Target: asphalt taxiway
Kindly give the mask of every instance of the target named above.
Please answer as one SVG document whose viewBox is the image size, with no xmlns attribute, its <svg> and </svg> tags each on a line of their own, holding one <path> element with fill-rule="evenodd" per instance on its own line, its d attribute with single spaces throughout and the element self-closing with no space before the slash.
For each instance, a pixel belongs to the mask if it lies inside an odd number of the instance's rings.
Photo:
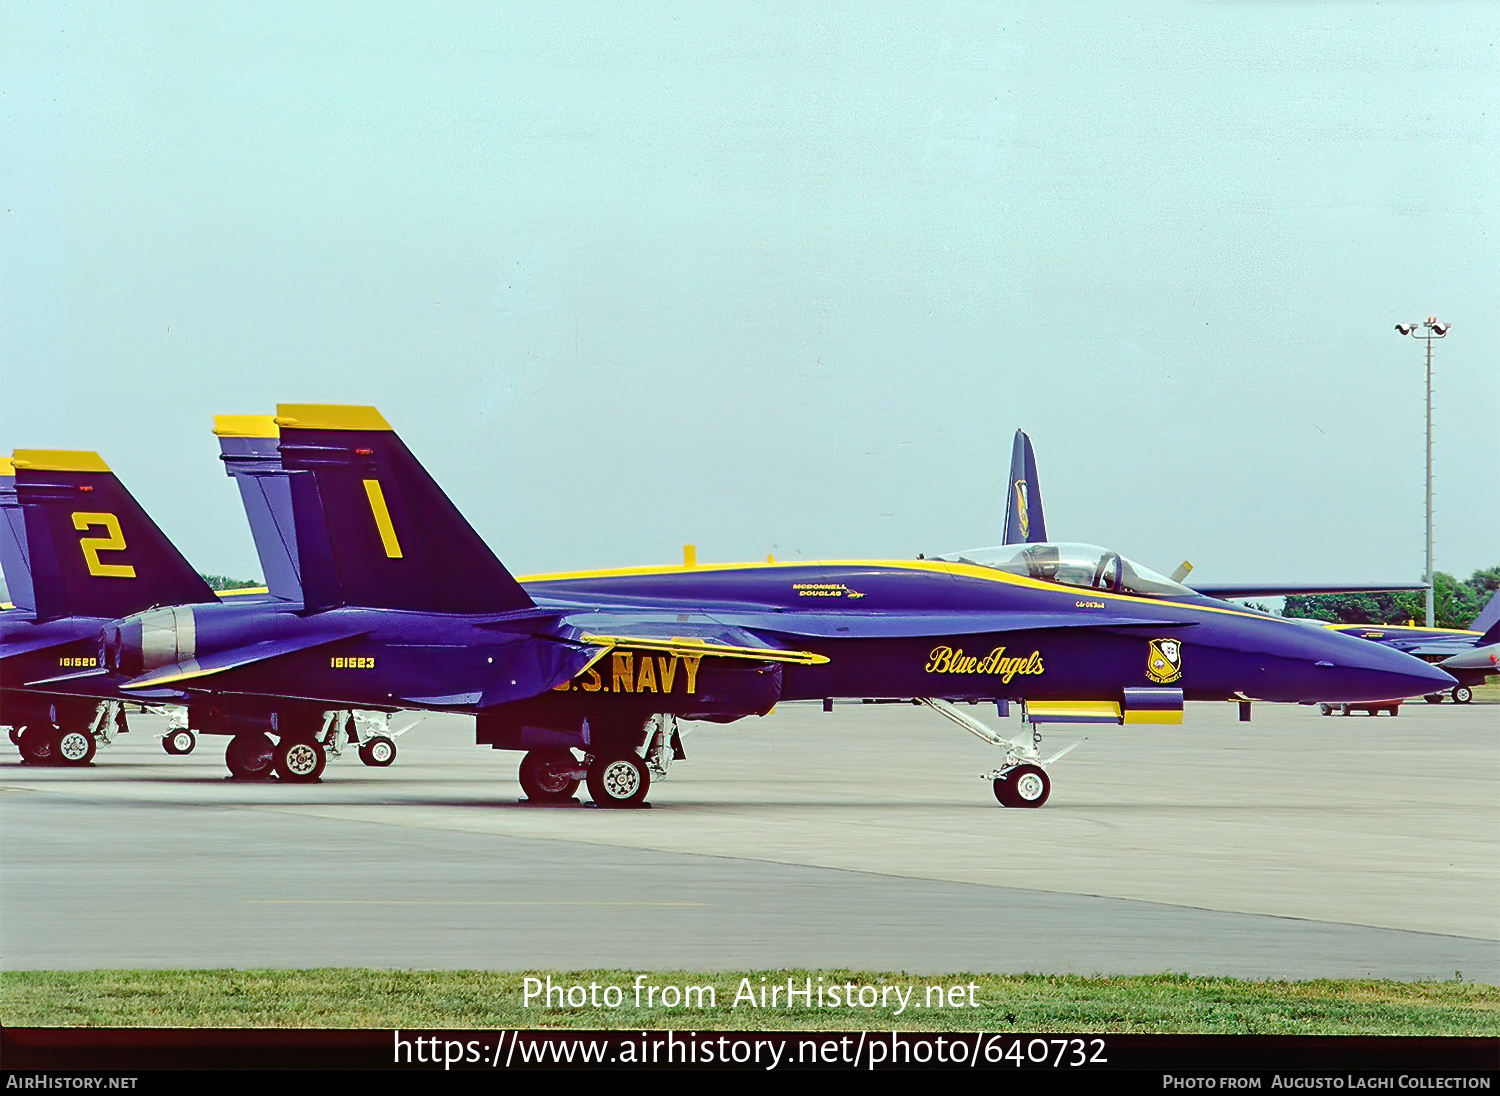
<svg viewBox="0 0 1500 1096">
<path fill-rule="evenodd" d="M 348 751 L 316 785 L 248 784 L 224 780 L 223 739 L 205 738 L 190 757 L 167 757 L 146 717 L 86 769 L 22 767 L 10 751 L 0 766 L 0 964 L 9 969 L 284 967 L 747 969 L 804 967 L 950 972 L 1196 973 L 1254 977 L 1391 977 L 1500 981 L 1500 706 L 1415 705 L 1392 717 L 1321 717 L 1310 707 L 1258 706 L 1247 725 L 1230 705 L 1190 705 L 1185 726 L 1048 731 L 1048 750 L 1086 734 L 1090 740 L 1054 767 L 1052 800 L 1041 810 L 1001 809 L 978 774 L 996 764 L 996 752 L 929 711 L 907 706 L 784 706 L 767 718 L 691 728 L 685 761 L 652 788 L 649 811 L 524 807 L 515 777 L 518 755 L 474 747 L 471 720 L 432 715 L 404 736 L 392 768 L 366 768 Z M 992 724 L 1018 734 L 1016 719 Z"/>
</svg>

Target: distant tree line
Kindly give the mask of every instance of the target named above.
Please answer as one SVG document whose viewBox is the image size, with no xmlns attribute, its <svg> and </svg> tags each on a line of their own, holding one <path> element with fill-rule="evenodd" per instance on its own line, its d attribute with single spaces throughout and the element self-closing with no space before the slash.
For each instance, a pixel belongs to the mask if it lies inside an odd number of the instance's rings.
<svg viewBox="0 0 1500 1096">
<path fill-rule="evenodd" d="M 211 589 L 216 591 L 240 589 L 260 586 L 264 584 L 257 580 L 238 579 L 222 575 L 200 573 L 200 577 L 204 579 Z"/>
<path fill-rule="evenodd" d="M 1395 624 L 1425 623 L 1425 592 L 1364 594 L 1292 595 L 1285 598 L 1283 616 L 1347 623 Z M 1467 628 L 1500 586 L 1500 566 L 1476 571 L 1469 579 L 1461 581 L 1443 571 L 1434 574 L 1435 605 L 1435 626 L 1449 628 Z"/>
</svg>

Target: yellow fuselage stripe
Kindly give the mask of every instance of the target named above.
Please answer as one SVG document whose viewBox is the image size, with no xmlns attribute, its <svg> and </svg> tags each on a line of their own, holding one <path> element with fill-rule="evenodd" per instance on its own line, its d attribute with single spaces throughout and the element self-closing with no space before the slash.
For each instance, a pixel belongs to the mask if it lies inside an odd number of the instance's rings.
<svg viewBox="0 0 1500 1096">
<path fill-rule="evenodd" d="M 1297 628 L 1293 620 L 1237 608 L 1190 604 L 1168 598 L 1159 599 L 1133 595 L 1109 593 L 1090 588 L 1069 586 L 995 570 L 983 566 L 934 560 L 843 560 L 845 561 L 765 562 L 699 564 L 690 572 L 696 576 L 716 571 L 884 568 L 924 571 L 995 582 L 1069 596 L 1085 597 L 1096 600 L 1107 599 L 1132 605 L 1171 606 L 1189 611 L 1241 616 L 1278 621 Z M 642 566 L 638 567 L 522 576 L 517 580 L 524 584 L 626 577 L 647 577 L 687 574 L 689 569 L 673 566 Z"/>
</svg>

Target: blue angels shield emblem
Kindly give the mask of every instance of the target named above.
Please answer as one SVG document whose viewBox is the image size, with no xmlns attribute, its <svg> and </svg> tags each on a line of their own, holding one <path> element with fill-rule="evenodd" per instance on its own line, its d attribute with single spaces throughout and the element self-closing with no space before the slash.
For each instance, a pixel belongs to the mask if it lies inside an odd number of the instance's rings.
<svg viewBox="0 0 1500 1096">
<path fill-rule="evenodd" d="M 1165 684 L 1177 681 L 1182 675 L 1182 648 L 1179 640 L 1171 638 L 1150 640 L 1148 654 L 1147 676 L 1151 681 L 1161 684 Z"/>
</svg>

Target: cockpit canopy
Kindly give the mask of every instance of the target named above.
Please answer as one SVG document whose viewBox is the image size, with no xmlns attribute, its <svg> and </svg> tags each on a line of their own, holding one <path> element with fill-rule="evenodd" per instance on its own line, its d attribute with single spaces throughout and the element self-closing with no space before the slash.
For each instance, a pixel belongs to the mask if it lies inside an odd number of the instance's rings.
<svg viewBox="0 0 1500 1096">
<path fill-rule="evenodd" d="M 931 557 L 946 562 L 971 564 L 1067 586 L 1113 593 L 1166 597 L 1196 596 L 1192 590 L 1105 548 L 1089 544 L 1044 542 L 990 547 Z"/>
</svg>

